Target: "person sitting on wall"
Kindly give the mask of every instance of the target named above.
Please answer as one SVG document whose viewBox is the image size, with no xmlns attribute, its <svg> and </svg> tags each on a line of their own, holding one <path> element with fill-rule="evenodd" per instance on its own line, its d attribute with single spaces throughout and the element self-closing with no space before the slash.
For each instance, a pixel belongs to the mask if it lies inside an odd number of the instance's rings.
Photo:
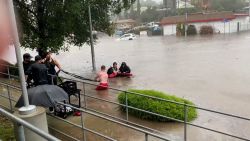
<svg viewBox="0 0 250 141">
<path fill-rule="evenodd" d="M 118 69 L 117 62 L 114 62 L 112 67 L 109 68 L 107 72 L 109 78 L 113 78 L 117 76 L 118 74 Z"/>
<path fill-rule="evenodd" d="M 96 79 L 99 83 L 100 81 L 100 83 L 96 88 L 96 90 L 104 90 L 108 89 L 108 75 L 106 71 L 106 68 L 103 64 L 101 67 L 101 71 L 97 74 Z"/>
<path fill-rule="evenodd" d="M 119 74 L 118 75 L 122 77 L 128 77 L 132 76 L 130 67 L 128 66 L 126 66 L 128 65 L 124 62 L 123 61 L 119 69 Z"/>
<path fill-rule="evenodd" d="M 48 84 L 48 70 L 45 64 L 44 65 L 42 59 L 38 54 L 35 58 L 35 63 L 31 65 L 25 73 L 26 77 L 27 80 L 28 75 L 31 75 L 34 82 L 34 84 L 35 86 Z"/>
</svg>

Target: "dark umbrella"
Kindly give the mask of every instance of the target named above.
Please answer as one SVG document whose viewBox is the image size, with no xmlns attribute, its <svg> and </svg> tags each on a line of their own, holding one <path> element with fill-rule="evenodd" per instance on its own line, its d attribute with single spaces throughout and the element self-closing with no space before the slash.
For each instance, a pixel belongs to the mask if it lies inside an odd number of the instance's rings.
<svg viewBox="0 0 250 141">
<path fill-rule="evenodd" d="M 30 104 L 38 106 L 49 107 L 54 107 L 56 103 L 61 101 L 68 100 L 68 94 L 61 88 L 55 85 L 42 85 L 28 89 L 28 93 L 29 99 Z M 21 107 L 24 106 L 23 96 L 21 96 L 15 106 L 17 107 Z"/>
</svg>

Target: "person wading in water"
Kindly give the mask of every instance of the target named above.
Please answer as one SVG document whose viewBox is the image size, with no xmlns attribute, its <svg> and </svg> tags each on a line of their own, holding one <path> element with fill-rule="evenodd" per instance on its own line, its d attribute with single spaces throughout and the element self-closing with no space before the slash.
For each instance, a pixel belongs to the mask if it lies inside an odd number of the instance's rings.
<svg viewBox="0 0 250 141">
<path fill-rule="evenodd" d="M 100 83 L 96 88 L 96 90 L 104 90 L 108 89 L 108 75 L 106 71 L 106 68 L 103 64 L 101 67 L 101 71 L 97 74 L 96 79 L 99 83 L 100 81 Z"/>
</svg>

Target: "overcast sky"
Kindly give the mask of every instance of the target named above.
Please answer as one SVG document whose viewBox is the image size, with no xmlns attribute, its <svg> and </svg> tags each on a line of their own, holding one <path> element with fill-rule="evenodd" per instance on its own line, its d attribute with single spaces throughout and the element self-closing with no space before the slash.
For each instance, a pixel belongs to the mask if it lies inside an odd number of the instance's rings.
<svg viewBox="0 0 250 141">
<path fill-rule="evenodd" d="M 164 0 L 152 0 L 158 2 L 162 2 Z"/>
</svg>

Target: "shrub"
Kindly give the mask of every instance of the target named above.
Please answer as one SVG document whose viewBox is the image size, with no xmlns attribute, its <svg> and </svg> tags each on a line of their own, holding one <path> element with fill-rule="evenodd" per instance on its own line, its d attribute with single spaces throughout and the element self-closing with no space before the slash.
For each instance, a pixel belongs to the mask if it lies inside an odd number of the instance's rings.
<svg viewBox="0 0 250 141">
<path fill-rule="evenodd" d="M 184 36 L 185 34 L 185 25 L 182 23 L 178 23 L 176 27 L 176 35 L 179 36 Z"/>
<path fill-rule="evenodd" d="M 197 30 L 195 26 L 196 25 L 189 25 L 187 29 L 187 35 L 197 35 Z"/>
<path fill-rule="evenodd" d="M 214 31 L 213 27 L 208 25 L 203 25 L 205 26 L 201 26 L 200 31 L 201 36 L 202 35 L 207 35 L 215 33 L 214 32 Z"/>
<path fill-rule="evenodd" d="M 177 119 L 184 121 L 184 107 L 183 105 L 179 105 L 172 103 L 154 99 L 152 98 L 145 97 L 138 95 L 131 94 L 127 93 L 128 103 L 129 106 L 137 108 L 155 113 L 169 117 Z M 195 105 L 193 103 L 187 100 L 166 94 L 158 91 L 150 90 L 136 90 L 132 89 L 134 90 L 128 90 L 128 92 L 134 92 L 139 93 L 144 95 L 156 97 L 168 100 L 174 101 L 191 105 Z M 129 113 L 133 115 L 142 119 L 146 119 L 155 121 L 159 121 L 163 122 L 168 121 L 173 121 L 166 118 L 154 115 L 140 111 L 132 109 L 128 109 Z M 188 107 L 188 121 L 192 121 L 193 120 L 197 117 L 197 113 L 195 108 Z M 124 92 L 122 92 L 121 94 L 120 92 L 118 99 L 119 103 L 126 105 L 126 96 Z M 121 106 L 122 111 L 126 111 L 126 108 L 123 106 Z"/>
</svg>

